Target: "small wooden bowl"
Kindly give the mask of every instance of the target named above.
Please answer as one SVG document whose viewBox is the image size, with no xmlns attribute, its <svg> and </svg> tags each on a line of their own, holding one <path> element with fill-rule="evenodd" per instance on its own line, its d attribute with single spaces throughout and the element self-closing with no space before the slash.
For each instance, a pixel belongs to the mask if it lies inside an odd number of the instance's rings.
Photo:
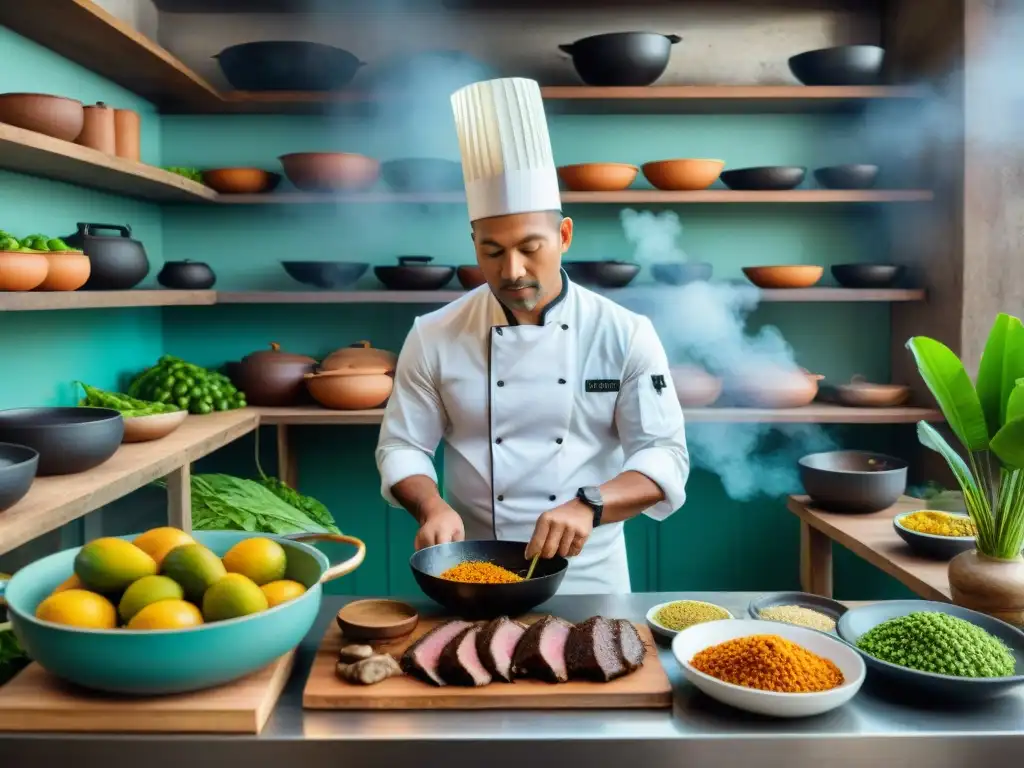
<svg viewBox="0 0 1024 768">
<path fill-rule="evenodd" d="M 853 376 L 849 384 L 836 385 L 837 400 L 844 405 L 855 407 L 893 407 L 902 405 L 909 399 L 911 391 L 908 385 L 869 383 L 862 375 Z"/>
<path fill-rule="evenodd" d="M 807 288 L 813 286 L 822 278 L 824 269 L 822 266 L 803 265 L 782 265 L 780 266 L 769 266 L 747 267 L 743 268 L 743 272 L 751 283 L 758 287 L 768 289 L 797 288 Z"/>
<path fill-rule="evenodd" d="M 338 612 L 336 621 L 347 640 L 358 641 L 373 641 L 392 640 L 409 635 L 417 626 L 419 619 L 417 611 L 410 605 L 399 601 L 384 599 L 365 599 L 349 603 Z"/>
<path fill-rule="evenodd" d="M 255 194 L 268 192 L 272 190 L 278 185 L 282 178 L 280 174 L 269 172 L 259 168 L 238 167 L 230 168 L 211 169 L 202 172 L 203 182 L 217 192 L 225 194 Z"/>
<path fill-rule="evenodd" d="M 561 166 L 557 169 L 557 173 L 567 188 L 572 191 L 618 191 L 626 189 L 633 183 L 638 174 L 639 170 L 638 166 L 620 163 L 583 163 L 579 164 Z"/>
<path fill-rule="evenodd" d="M 128 443 L 147 442 L 163 438 L 177 429 L 186 419 L 188 415 L 188 410 L 170 412 L 124 419 L 124 435 L 121 443 Z"/>
<path fill-rule="evenodd" d="M 694 191 L 708 189 L 719 177 L 725 164 L 723 160 L 712 159 L 671 159 L 659 161 L 649 162 L 642 166 L 643 174 L 655 188 L 667 191 Z"/>
</svg>

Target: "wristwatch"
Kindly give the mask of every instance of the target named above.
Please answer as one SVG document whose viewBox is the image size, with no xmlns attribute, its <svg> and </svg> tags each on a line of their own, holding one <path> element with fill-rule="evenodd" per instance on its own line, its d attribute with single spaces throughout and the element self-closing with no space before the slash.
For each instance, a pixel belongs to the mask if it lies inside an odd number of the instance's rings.
<svg viewBox="0 0 1024 768">
<path fill-rule="evenodd" d="M 593 510 L 593 527 L 596 528 L 600 525 L 603 513 L 604 505 L 603 497 L 599 488 L 595 486 L 586 486 L 578 489 L 576 498 Z"/>
</svg>

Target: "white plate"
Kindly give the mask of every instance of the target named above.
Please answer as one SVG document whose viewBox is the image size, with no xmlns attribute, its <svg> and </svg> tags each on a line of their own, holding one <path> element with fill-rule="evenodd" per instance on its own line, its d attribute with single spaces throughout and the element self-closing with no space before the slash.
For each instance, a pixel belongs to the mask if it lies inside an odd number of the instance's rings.
<svg viewBox="0 0 1024 768">
<path fill-rule="evenodd" d="M 673 640 L 675 636 L 679 634 L 679 630 L 673 630 L 657 622 L 655 617 L 662 608 L 667 605 L 678 602 L 685 602 L 698 603 L 711 606 L 726 611 L 729 619 L 735 619 L 734 615 L 722 606 L 704 601 L 692 600 L 687 600 L 675 600 L 656 605 L 649 610 L 646 615 L 646 621 L 653 633 L 669 641 Z M 721 621 L 725 618 L 713 621 Z"/>
<path fill-rule="evenodd" d="M 701 691 L 725 704 L 754 713 L 778 717 L 803 717 L 817 715 L 834 709 L 848 702 L 859 690 L 865 678 L 865 665 L 859 653 L 842 641 L 811 629 L 780 623 L 773 623 L 769 630 L 764 621 L 750 619 L 727 621 L 716 621 L 695 625 L 677 634 L 672 643 L 672 651 L 686 678 Z M 709 647 L 737 638 L 756 634 L 775 634 L 800 645 L 818 656 L 829 659 L 838 666 L 846 681 L 842 685 L 830 691 L 808 693 L 783 693 L 757 690 L 724 682 L 694 669 L 689 662 L 695 654 Z"/>
</svg>

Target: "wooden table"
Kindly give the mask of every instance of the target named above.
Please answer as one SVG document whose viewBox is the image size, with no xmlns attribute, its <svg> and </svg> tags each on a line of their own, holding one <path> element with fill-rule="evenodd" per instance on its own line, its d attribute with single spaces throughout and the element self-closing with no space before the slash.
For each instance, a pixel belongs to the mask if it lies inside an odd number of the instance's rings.
<svg viewBox="0 0 1024 768">
<path fill-rule="evenodd" d="M 899 581 L 924 599 L 949 602 L 950 598 L 946 562 L 927 559 L 914 554 L 893 529 L 892 519 L 899 513 L 925 508 L 925 502 L 905 496 L 892 508 L 867 515 L 831 513 L 813 507 L 809 497 L 800 495 L 789 497 L 788 507 L 801 520 L 801 587 L 805 592 L 831 597 L 833 592 L 832 542 L 838 543 Z"/>
</svg>

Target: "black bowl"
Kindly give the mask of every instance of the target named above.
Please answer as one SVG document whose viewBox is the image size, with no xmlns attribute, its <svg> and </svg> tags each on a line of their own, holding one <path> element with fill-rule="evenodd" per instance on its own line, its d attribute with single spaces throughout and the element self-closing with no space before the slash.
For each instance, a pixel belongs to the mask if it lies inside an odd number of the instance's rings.
<svg viewBox="0 0 1024 768">
<path fill-rule="evenodd" d="M 652 275 L 657 282 L 677 286 L 700 281 L 709 281 L 712 275 L 713 269 L 711 263 L 697 262 L 672 262 L 655 264 L 651 266 Z"/>
<path fill-rule="evenodd" d="M 803 181 L 806 175 L 806 168 L 797 166 L 763 166 L 723 171 L 720 176 L 723 183 L 731 189 L 749 191 L 789 190 L 799 186 Z"/>
<path fill-rule="evenodd" d="M 123 438 L 124 424 L 121 414 L 113 409 L 85 407 L 46 407 L 40 408 L 21 408 L 0 411 L 0 441 L 13 443 L 31 448 L 39 453 L 37 476 L 45 476 L 73 474 L 87 471 L 107 461 L 117 450 Z"/>
<path fill-rule="evenodd" d="M 831 189 L 867 189 L 873 187 L 877 179 L 879 169 L 878 165 L 862 164 L 847 164 L 818 168 L 813 172 L 816 179 L 823 187 Z"/>
<path fill-rule="evenodd" d="M 898 690 L 909 691 L 926 695 L 932 704 L 973 702 L 1001 695 L 1024 683 L 1024 632 L 993 617 L 948 603 L 919 600 L 889 600 L 849 609 L 840 619 L 837 625 L 837 632 L 840 638 L 855 647 L 860 637 L 878 624 L 914 612 L 940 612 L 968 621 L 1001 640 L 1009 649 L 1016 663 L 1014 676 L 995 678 L 963 678 L 925 672 L 903 667 L 877 659 L 860 651 L 870 675 L 880 677 Z"/>
<path fill-rule="evenodd" d="M 886 51 L 880 47 L 872 45 L 848 45 L 809 51 L 791 57 L 788 61 L 789 67 L 794 76 L 802 83 L 809 86 L 862 86 L 880 84 Z"/>
<path fill-rule="evenodd" d="M 908 464 L 904 460 L 883 454 L 851 450 L 842 450 L 812 454 L 803 457 L 798 461 L 800 477 L 806 493 L 810 496 L 816 507 L 830 512 L 867 513 L 881 511 L 894 505 L 906 489 Z"/>
<path fill-rule="evenodd" d="M 380 167 L 382 178 L 394 191 L 412 193 L 439 192 L 461 192 L 465 186 L 461 163 L 449 160 L 429 158 L 407 158 L 383 162 Z"/>
<path fill-rule="evenodd" d="M 893 526 L 897 533 L 916 554 L 932 559 L 941 560 L 949 560 L 961 553 L 976 548 L 976 537 L 972 536 L 957 537 L 926 534 L 906 528 L 901 524 L 902 518 L 915 512 L 911 511 L 896 516 L 893 520 Z M 957 517 L 968 517 L 965 515 L 956 515 L 946 512 Z"/>
<path fill-rule="evenodd" d="M 558 556 L 549 560 L 539 559 L 531 579 L 513 584 L 465 584 L 441 579 L 440 574 L 462 562 L 473 560 L 487 561 L 525 576 L 530 564 L 524 557 L 527 542 L 496 540 L 478 540 L 451 543 L 425 548 L 415 553 L 410 560 L 410 567 L 419 586 L 427 596 L 458 616 L 467 619 L 489 619 L 504 615 L 514 617 L 526 613 L 555 595 L 568 569 L 568 559 Z"/>
<path fill-rule="evenodd" d="M 456 271 L 456 267 L 448 266 L 434 266 L 429 264 L 433 257 L 419 256 L 401 256 L 397 266 L 378 266 L 374 268 L 375 276 L 390 290 L 417 290 L 422 291 L 439 290 L 450 282 Z"/>
<path fill-rule="evenodd" d="M 638 31 L 628 31 L 594 35 L 558 47 L 570 55 L 578 75 L 585 84 L 593 86 L 649 86 L 659 79 L 666 70 L 671 56 L 672 45 L 681 42 L 680 36 Z"/>
<path fill-rule="evenodd" d="M 299 41 L 257 41 L 228 47 L 215 56 L 226 78 L 234 89 L 246 91 L 324 91 L 340 89 L 348 85 L 364 63 L 348 51 L 324 44 Z"/>
<path fill-rule="evenodd" d="M 586 285 L 594 285 L 606 288 L 621 288 L 629 284 L 639 272 L 640 267 L 637 263 L 618 261 L 568 261 L 563 263 L 563 267 L 573 281 Z"/>
<path fill-rule="evenodd" d="M 287 274 L 300 283 L 326 289 L 336 289 L 350 286 L 358 281 L 361 276 L 368 270 L 369 264 L 361 263 L 316 261 L 281 261 L 282 265 Z"/>
<path fill-rule="evenodd" d="M 848 288 L 882 288 L 889 287 L 897 283 L 904 273 L 904 267 L 900 265 L 874 264 L 844 264 L 842 265 L 832 265 L 831 270 L 832 274 L 839 284 Z"/>
<path fill-rule="evenodd" d="M 9 443 L 0 443 L 0 512 L 11 508 L 27 494 L 36 476 L 39 458 L 39 453 L 30 447 Z"/>
</svg>

